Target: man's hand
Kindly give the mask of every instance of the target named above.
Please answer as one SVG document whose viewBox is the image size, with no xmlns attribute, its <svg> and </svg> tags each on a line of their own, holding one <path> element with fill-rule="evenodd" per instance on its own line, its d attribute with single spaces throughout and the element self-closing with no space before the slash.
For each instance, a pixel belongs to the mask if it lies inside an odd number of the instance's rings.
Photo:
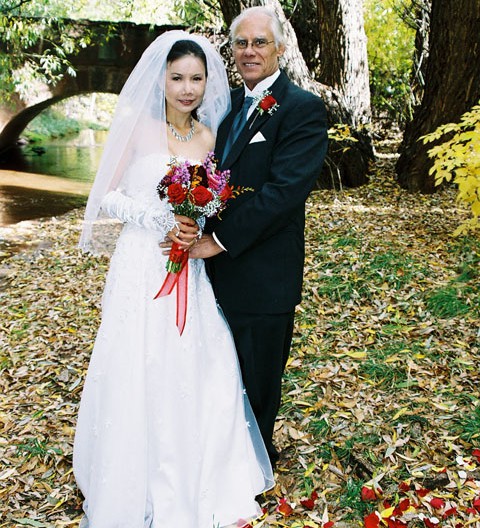
<svg viewBox="0 0 480 528">
<path fill-rule="evenodd" d="M 206 258 L 211 257 L 218 254 L 224 250 L 216 243 L 212 235 L 208 234 L 204 234 L 201 239 L 200 239 L 190 247 L 189 258 Z"/>
</svg>

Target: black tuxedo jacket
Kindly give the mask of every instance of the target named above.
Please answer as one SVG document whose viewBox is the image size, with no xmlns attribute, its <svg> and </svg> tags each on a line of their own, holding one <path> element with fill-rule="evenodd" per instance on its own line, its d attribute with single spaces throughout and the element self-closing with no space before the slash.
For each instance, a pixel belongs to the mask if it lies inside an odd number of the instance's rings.
<svg viewBox="0 0 480 528">
<path fill-rule="evenodd" d="M 291 83 L 283 71 L 269 90 L 279 106 L 273 113 L 254 111 L 220 167 L 231 171 L 230 183 L 234 186 L 252 187 L 253 191 L 245 192 L 228 203 L 220 218 L 209 219 L 206 232 L 213 231 L 227 251 L 208 259 L 207 267 L 218 302 L 225 309 L 250 313 L 283 313 L 291 311 L 300 302 L 303 276 L 304 248 L 305 201 L 320 173 L 327 148 L 327 127 L 325 107 L 321 99 Z M 222 159 L 225 144 L 235 116 L 243 104 L 244 87 L 232 91 L 232 110 L 219 127 L 215 150 L 216 158 Z"/>
</svg>

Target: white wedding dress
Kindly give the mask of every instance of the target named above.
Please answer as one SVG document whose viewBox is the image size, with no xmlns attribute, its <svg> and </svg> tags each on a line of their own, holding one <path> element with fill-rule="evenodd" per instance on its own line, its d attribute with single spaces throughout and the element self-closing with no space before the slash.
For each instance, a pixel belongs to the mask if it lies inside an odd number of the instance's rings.
<svg viewBox="0 0 480 528">
<path fill-rule="evenodd" d="M 189 260 L 187 321 L 181 337 L 176 325 L 176 295 L 153 299 L 164 281 L 166 259 L 159 245 L 166 233 L 129 222 L 124 226 L 111 261 L 102 303 L 102 319 L 93 351 L 81 401 L 74 447 L 74 471 L 77 482 L 85 498 L 82 528 L 216 528 L 255 518 L 261 511 L 254 497 L 273 486 L 273 475 L 261 437 L 244 392 L 231 333 L 216 304 L 202 260 Z M 167 170 L 168 156 L 152 154 L 138 160 L 129 170 L 142 178 L 128 178 L 129 184 L 123 191 L 135 206 L 136 213 L 150 209 L 167 210 L 168 204 L 160 202 L 155 188 Z M 116 205 L 116 215 L 125 220 L 121 206 Z"/>
</svg>

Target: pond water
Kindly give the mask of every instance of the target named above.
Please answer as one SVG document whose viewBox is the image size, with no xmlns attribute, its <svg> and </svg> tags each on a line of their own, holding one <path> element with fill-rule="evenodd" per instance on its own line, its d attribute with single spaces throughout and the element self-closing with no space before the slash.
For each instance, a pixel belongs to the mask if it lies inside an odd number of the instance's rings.
<svg viewBox="0 0 480 528">
<path fill-rule="evenodd" d="M 0 159 L 0 227 L 24 220 L 58 215 L 85 204 L 88 196 L 88 192 L 98 166 L 107 132 L 103 131 L 84 130 L 74 138 L 56 140 L 40 145 L 26 145 L 9 153 L 8 159 Z"/>
<path fill-rule="evenodd" d="M 9 153 L 8 159 L 0 159 L 0 263 L 11 255 L 27 248 L 15 225 L 20 221 L 46 217 L 57 216 L 86 204 L 88 194 L 99 164 L 107 132 L 101 131 L 84 130 L 73 138 L 53 140 L 41 145 L 25 145 Z M 0 267 L 0 289 L 2 280 L 2 271 Z"/>
</svg>

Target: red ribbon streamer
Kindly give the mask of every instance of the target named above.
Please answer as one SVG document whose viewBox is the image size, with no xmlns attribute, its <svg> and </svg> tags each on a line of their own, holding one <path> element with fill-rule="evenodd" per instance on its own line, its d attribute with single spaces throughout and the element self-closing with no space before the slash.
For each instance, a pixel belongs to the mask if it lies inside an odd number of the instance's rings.
<svg viewBox="0 0 480 528">
<path fill-rule="evenodd" d="M 167 262 L 167 270 L 171 269 L 180 268 L 176 271 L 169 271 L 159 291 L 153 299 L 171 294 L 175 286 L 177 287 L 176 297 L 177 301 L 176 318 L 176 324 L 181 336 L 182 335 L 186 321 L 188 290 L 188 251 L 183 250 L 179 245 L 173 242 L 168 264 Z"/>
</svg>

